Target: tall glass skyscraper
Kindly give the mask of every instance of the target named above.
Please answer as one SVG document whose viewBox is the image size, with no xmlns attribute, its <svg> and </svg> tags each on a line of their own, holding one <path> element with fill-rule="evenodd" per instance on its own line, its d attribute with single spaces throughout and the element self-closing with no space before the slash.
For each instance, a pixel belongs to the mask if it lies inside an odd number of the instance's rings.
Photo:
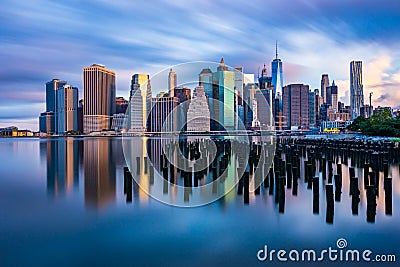
<svg viewBox="0 0 400 267">
<path fill-rule="evenodd" d="M 77 115 L 78 109 L 78 88 L 67 85 L 67 82 L 59 79 L 54 79 L 46 83 L 46 112 L 41 113 L 39 119 L 39 131 L 45 133 L 52 134 L 56 133 L 63 134 L 68 131 L 78 131 L 78 119 Z"/>
<path fill-rule="evenodd" d="M 282 65 L 282 61 L 278 58 L 277 45 L 276 43 L 276 57 L 272 62 L 272 84 L 274 87 L 274 107 L 275 125 L 277 130 L 282 130 L 283 128 L 283 98 L 282 100 L 283 94 L 283 88 Z"/>
<path fill-rule="evenodd" d="M 53 79 L 53 80 L 46 83 L 46 112 L 48 115 L 53 112 L 54 117 L 52 120 L 44 119 L 46 116 L 42 116 L 42 121 L 45 122 L 51 123 L 53 125 L 46 125 L 41 131 L 45 129 L 49 129 L 52 133 L 57 132 L 58 132 L 57 127 L 58 126 L 57 121 L 58 121 L 57 114 L 58 105 L 57 98 L 57 91 L 65 85 L 67 84 L 67 82 L 59 79 Z M 49 134 L 51 132 L 45 131 Z"/>
<path fill-rule="evenodd" d="M 362 81 L 362 61 L 352 61 L 350 64 L 350 97 L 351 115 L 353 120 L 359 116 L 361 115 L 360 109 L 364 104 L 363 86 Z"/>
<path fill-rule="evenodd" d="M 322 74 L 321 81 L 321 86 L 320 91 L 321 89 L 321 95 L 323 99 L 323 103 L 327 103 L 330 104 L 327 101 L 327 94 L 326 89 L 329 85 L 329 78 L 328 74 Z"/>
<path fill-rule="evenodd" d="M 213 92 L 212 85 L 212 71 L 208 68 L 206 68 L 202 70 L 199 75 L 199 86 L 203 86 L 205 94 L 207 97 L 207 98 L 211 99 L 212 97 Z"/>
<path fill-rule="evenodd" d="M 56 96 L 57 90 L 67 84 L 67 82 L 59 79 L 53 79 L 53 80 L 46 83 L 46 112 L 56 112 L 57 108 L 57 98 Z"/>
<path fill-rule="evenodd" d="M 221 126 L 227 130 L 235 130 L 235 94 L 234 90 L 235 82 L 235 75 L 233 71 L 229 71 L 222 58 L 219 66 L 212 76 L 213 78 L 213 99 L 219 100 L 219 103 L 215 102 L 213 106 L 214 109 L 213 118 L 217 120 Z M 224 130 L 220 127 L 216 127 L 216 125 L 214 122 L 214 128 L 212 125 L 212 130 Z"/>
<path fill-rule="evenodd" d="M 271 65 L 272 75 L 272 84 L 274 87 L 274 96 L 276 97 L 278 92 L 281 96 L 282 95 L 283 81 L 282 63 L 281 59 L 278 58 L 277 45 L 276 46 L 276 58 L 272 61 Z"/>
<path fill-rule="evenodd" d="M 148 74 L 134 74 L 131 81 L 130 102 L 130 116 L 129 120 L 131 125 L 130 126 L 131 130 L 140 132 L 144 131 L 149 128 L 149 122 L 150 124 L 149 115 L 151 107 L 151 101 L 152 97 L 151 88 L 150 82 Z"/>
</svg>

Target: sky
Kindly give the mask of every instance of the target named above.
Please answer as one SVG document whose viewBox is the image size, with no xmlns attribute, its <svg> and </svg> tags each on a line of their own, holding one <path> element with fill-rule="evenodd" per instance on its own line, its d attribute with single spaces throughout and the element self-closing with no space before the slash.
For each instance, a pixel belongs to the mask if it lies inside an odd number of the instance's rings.
<svg viewBox="0 0 400 267">
<path fill-rule="evenodd" d="M 271 60 L 275 57 L 275 42 L 278 42 L 279 56 L 283 62 L 283 84 L 298 83 L 309 84 L 311 89 L 320 88 L 321 74 L 328 73 L 331 83 L 333 79 L 339 88 L 339 100 L 349 105 L 349 65 L 352 60 L 363 60 L 363 78 L 365 102 L 368 103 L 369 92 L 373 92 L 372 105 L 400 107 L 400 52 L 398 46 L 400 39 L 400 2 L 396 0 L 334 0 L 310 0 L 304 1 L 284 0 L 218 1 L 214 0 L 188 1 L 181 0 L 161 1 L 106 0 L 94 1 L 67 0 L 61 1 L 37 0 L 2 0 L 0 11 L 0 127 L 14 125 L 22 129 L 38 130 L 38 115 L 45 110 L 45 83 L 54 78 L 60 78 L 79 88 L 79 97 L 83 99 L 82 78 L 82 68 L 98 62 L 117 73 L 117 96 L 128 97 L 131 75 L 135 73 L 146 73 L 153 75 L 170 66 L 192 61 L 208 61 L 219 62 L 222 56 L 228 66 L 243 66 L 245 73 L 253 73 L 257 76 L 258 69 L 265 63 L 270 73 Z"/>
</svg>

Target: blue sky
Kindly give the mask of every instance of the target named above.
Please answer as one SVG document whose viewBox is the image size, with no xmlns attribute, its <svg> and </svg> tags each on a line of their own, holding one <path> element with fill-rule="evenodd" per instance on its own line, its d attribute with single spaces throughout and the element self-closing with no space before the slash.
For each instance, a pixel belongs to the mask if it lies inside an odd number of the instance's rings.
<svg viewBox="0 0 400 267">
<path fill-rule="evenodd" d="M 131 74 L 140 72 L 152 75 L 169 66 L 189 61 L 219 61 L 222 55 L 229 66 L 244 66 L 244 73 L 256 73 L 259 66 L 267 62 L 268 70 L 275 53 L 275 40 L 279 40 L 279 57 L 283 60 L 284 84 L 299 82 L 318 89 L 322 73 L 326 73 L 338 84 L 340 100 L 349 103 L 349 64 L 351 60 L 362 60 L 364 65 L 364 93 L 366 97 L 370 91 L 374 92 L 373 105 L 400 106 L 400 53 L 398 49 L 400 38 L 400 3 L 396 1 L 342 1 L 291 1 L 287 0 L 271 1 L 182 1 L 134 1 L 130 0 L 92 1 L 2 0 L 0 12 L 0 60 L 0 127 L 10 125 L 37 130 L 38 116 L 45 108 L 45 82 L 54 78 L 61 78 L 80 88 L 80 97 L 83 97 L 82 82 L 82 68 L 93 63 L 100 63 L 117 72 L 117 95 L 127 97 Z"/>
</svg>

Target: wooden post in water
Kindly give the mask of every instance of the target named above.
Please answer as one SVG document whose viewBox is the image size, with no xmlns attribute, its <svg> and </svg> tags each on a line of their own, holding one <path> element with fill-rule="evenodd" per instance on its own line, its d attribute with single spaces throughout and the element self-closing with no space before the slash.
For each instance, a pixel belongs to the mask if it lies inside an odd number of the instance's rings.
<svg viewBox="0 0 400 267">
<path fill-rule="evenodd" d="M 279 208 L 279 213 L 284 213 L 285 205 L 285 177 L 283 176 L 282 175 L 279 179 L 279 190 L 276 191 L 279 191 L 279 196 L 278 194 L 279 202 L 278 200 L 279 204 L 278 210 Z"/>
<path fill-rule="evenodd" d="M 306 182 L 308 183 L 307 188 L 308 189 L 312 189 L 313 181 L 312 168 L 312 164 L 308 163 L 310 164 L 307 164 L 307 169 Z"/>
<path fill-rule="evenodd" d="M 269 195 L 273 195 L 274 187 L 274 170 L 271 166 L 269 173 Z"/>
<path fill-rule="evenodd" d="M 123 169 L 124 177 L 124 194 L 126 194 L 127 190 L 127 174 L 129 171 L 128 167 L 125 166 Z"/>
<path fill-rule="evenodd" d="M 366 162 L 364 165 L 364 188 L 366 188 L 366 187 L 369 183 L 369 163 Z"/>
<path fill-rule="evenodd" d="M 326 180 L 327 176 L 326 167 L 326 158 L 323 158 L 322 161 L 321 169 L 322 171 L 322 176 L 323 180 Z"/>
<path fill-rule="evenodd" d="M 287 188 L 290 189 L 292 188 L 292 179 L 293 181 L 292 172 L 292 164 L 290 163 L 288 163 L 286 164 L 287 168 Z"/>
<path fill-rule="evenodd" d="M 313 212 L 315 214 L 319 214 L 319 177 L 317 176 L 313 178 Z"/>
<path fill-rule="evenodd" d="M 376 189 L 374 185 L 368 185 L 366 189 L 367 197 L 367 222 L 375 223 L 376 207 L 376 193 L 375 191 Z"/>
<path fill-rule="evenodd" d="M 270 174 L 270 170 L 267 170 L 267 166 L 265 164 L 264 166 L 264 176 L 265 176 L 263 184 L 264 186 L 264 188 L 268 188 L 269 186 L 269 182 L 270 176 L 269 178 Z"/>
<path fill-rule="evenodd" d="M 388 178 L 384 178 L 384 182 L 385 198 L 385 214 L 388 215 L 392 215 L 392 178 L 386 177 Z"/>
<path fill-rule="evenodd" d="M 132 185 L 133 179 L 130 172 L 128 172 L 127 177 L 127 190 L 126 201 L 127 203 L 131 203 L 132 201 Z"/>
<path fill-rule="evenodd" d="M 244 204 L 249 204 L 249 172 L 245 171 L 243 177 L 244 193 Z"/>
<path fill-rule="evenodd" d="M 306 182 L 307 184 L 308 180 L 308 170 L 309 172 L 308 167 L 308 161 L 306 160 L 304 160 L 304 169 L 303 167 L 304 171 L 304 182 Z"/>
<path fill-rule="evenodd" d="M 339 202 L 341 201 L 342 187 L 342 176 L 341 178 L 338 174 L 334 175 L 335 189 L 335 201 Z"/>
<path fill-rule="evenodd" d="M 276 205 L 279 201 L 279 181 L 280 175 L 279 171 L 276 171 L 275 174 L 275 196 L 274 198 Z"/>
<path fill-rule="evenodd" d="M 334 201 L 333 186 L 332 184 L 328 184 L 325 186 L 326 190 L 326 201 L 327 205 L 326 214 L 326 221 L 328 224 L 332 224 L 333 223 L 334 213 Z"/>
</svg>

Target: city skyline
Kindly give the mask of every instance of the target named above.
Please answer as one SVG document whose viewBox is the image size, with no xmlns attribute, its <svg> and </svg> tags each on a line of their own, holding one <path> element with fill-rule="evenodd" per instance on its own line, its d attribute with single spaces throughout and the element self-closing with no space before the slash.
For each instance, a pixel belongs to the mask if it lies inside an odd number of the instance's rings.
<svg viewBox="0 0 400 267">
<path fill-rule="evenodd" d="M 27 3 L 6 0 L 1 15 L 3 22 L 0 31 L 3 40 L 0 55 L 7 64 L 1 67 L 0 94 L 0 127 L 12 125 L 37 130 L 37 115 L 45 110 L 45 95 L 43 91 L 43 83 L 54 78 L 66 79 L 70 83 L 79 88 L 79 96 L 83 95 L 81 68 L 95 62 L 102 63 L 117 73 L 117 96 L 128 97 L 130 80 L 132 73 L 147 73 L 151 75 L 167 67 L 187 61 L 200 60 L 217 61 L 222 55 L 229 61 L 231 66 L 243 66 L 244 72 L 257 74 L 259 68 L 265 63 L 271 74 L 270 61 L 275 58 L 275 42 L 278 41 L 279 55 L 283 62 L 284 85 L 295 83 L 309 84 L 311 89 L 319 88 L 321 74 L 328 73 L 339 89 L 338 100 L 348 105 L 350 96 L 348 63 L 353 60 L 363 60 L 363 80 L 365 97 L 373 90 L 373 105 L 397 107 L 400 100 L 400 94 L 395 91 L 400 82 L 400 56 L 395 46 L 400 37 L 396 30 L 399 25 L 397 2 L 393 1 L 376 2 L 368 1 L 347 3 L 337 2 L 333 3 L 310 1 L 307 5 L 299 3 L 258 2 L 246 3 L 217 3 L 205 1 L 190 6 L 183 2 L 131 3 L 127 1 L 116 1 L 111 4 L 103 2 L 80 4 L 75 2 L 55 3 L 44 1 L 34 1 Z M 180 19 L 154 12 L 154 6 L 166 13 L 180 12 Z M 105 18 L 108 25 L 96 23 L 98 18 Z M 370 17 L 373 13 L 375 22 L 370 24 Z M 91 14 L 91 10 L 96 10 L 96 18 Z M 135 9 L 135 17 L 130 16 Z M 219 17 L 225 13 L 224 20 Z M 356 15 L 350 10 L 357 10 Z M 47 37 L 52 35 L 51 42 Z M 293 19 L 287 20 L 287 15 Z"/>
</svg>

